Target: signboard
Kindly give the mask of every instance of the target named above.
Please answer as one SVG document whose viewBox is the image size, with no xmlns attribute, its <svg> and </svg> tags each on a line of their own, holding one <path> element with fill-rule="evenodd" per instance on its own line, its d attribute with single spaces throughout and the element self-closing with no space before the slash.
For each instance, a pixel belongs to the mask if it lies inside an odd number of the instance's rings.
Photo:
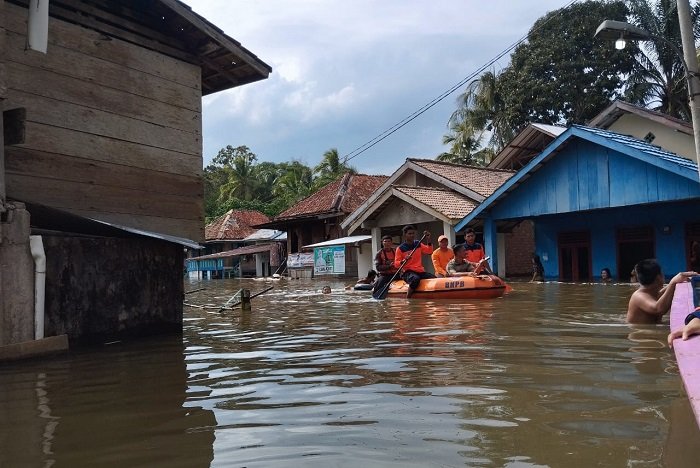
<svg viewBox="0 0 700 468">
<path fill-rule="evenodd" d="M 328 247 L 320 247 L 314 248 L 314 274 L 318 275 L 331 274 L 345 274 L 345 246 L 330 246 Z"/>
<path fill-rule="evenodd" d="M 314 264 L 314 254 L 310 252 L 306 253 L 293 253 L 288 256 L 288 268 L 297 268 L 312 267 Z"/>
</svg>

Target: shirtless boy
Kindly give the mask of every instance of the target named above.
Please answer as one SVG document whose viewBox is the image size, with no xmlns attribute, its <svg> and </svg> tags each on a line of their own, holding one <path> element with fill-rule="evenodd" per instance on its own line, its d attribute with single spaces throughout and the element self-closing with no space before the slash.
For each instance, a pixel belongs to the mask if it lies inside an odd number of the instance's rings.
<svg viewBox="0 0 700 468">
<path fill-rule="evenodd" d="M 669 312 L 671 305 L 675 288 L 678 283 L 686 282 L 697 273 L 693 272 L 681 272 L 674 276 L 670 281 L 667 287 L 663 288 L 664 278 L 660 264 L 654 259 L 647 259 L 641 261 L 634 267 L 640 286 L 632 295 L 629 302 L 627 314 L 627 323 L 652 324 L 659 323 L 664 315 Z"/>
</svg>

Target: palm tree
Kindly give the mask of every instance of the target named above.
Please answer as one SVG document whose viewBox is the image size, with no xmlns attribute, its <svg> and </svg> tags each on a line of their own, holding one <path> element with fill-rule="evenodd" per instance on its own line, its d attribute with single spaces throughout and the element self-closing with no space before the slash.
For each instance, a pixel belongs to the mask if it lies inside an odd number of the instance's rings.
<svg viewBox="0 0 700 468">
<path fill-rule="evenodd" d="M 284 199 L 288 207 L 293 204 L 309 195 L 312 189 L 313 178 L 312 169 L 299 161 L 294 160 L 290 163 L 281 163 L 282 169 L 282 173 L 273 188 L 273 194 L 277 197 Z"/>
<path fill-rule="evenodd" d="M 461 122 L 452 122 L 450 126 L 450 133 L 443 136 L 442 143 L 446 145 L 450 145 L 450 151 L 440 154 L 436 159 L 440 161 L 449 162 L 457 164 L 484 166 L 492 159 L 493 151 L 488 148 L 480 148 L 483 137 L 483 131 L 476 131 L 470 127 L 463 121 Z"/>
<path fill-rule="evenodd" d="M 254 176 L 257 157 L 255 154 L 248 152 L 239 152 L 229 159 L 228 165 L 223 167 L 226 177 L 226 181 L 220 188 L 218 203 L 225 203 L 235 198 L 247 201 L 252 200 L 254 196 L 257 180 Z"/>
<path fill-rule="evenodd" d="M 318 187 L 320 187 L 338 178 L 339 176 L 348 172 L 355 173 L 356 171 L 354 168 L 348 165 L 343 161 L 341 162 L 337 148 L 332 148 L 324 153 L 321 161 L 314 169 L 314 174 L 318 175 L 314 184 Z"/>
<path fill-rule="evenodd" d="M 625 95 L 628 100 L 636 104 L 643 105 L 671 116 L 690 121 L 690 112 L 684 68 L 680 58 L 675 50 L 667 42 L 657 39 L 651 39 L 640 44 L 639 53 L 636 57 L 636 63 L 628 79 L 628 87 Z M 682 51 L 682 45 L 676 0 L 659 0 L 653 3 L 646 0 L 627 0 L 631 23 L 650 32 L 654 36 L 661 37 L 675 45 L 678 51 Z M 700 7 L 696 5 L 692 8 L 691 15 L 696 37 L 700 23 L 698 22 Z"/>
<path fill-rule="evenodd" d="M 473 145 L 475 141 L 479 144 L 484 133 L 490 134 L 487 146 L 496 152 L 503 148 L 514 136 L 508 117 L 507 107 L 499 90 L 500 83 L 499 76 L 490 71 L 484 73 L 477 79 L 469 83 L 465 91 L 458 99 L 459 107 L 451 116 L 448 122 L 451 133 L 445 136 L 442 140 L 456 145 L 460 148 L 470 148 L 470 152 L 476 149 Z"/>
</svg>

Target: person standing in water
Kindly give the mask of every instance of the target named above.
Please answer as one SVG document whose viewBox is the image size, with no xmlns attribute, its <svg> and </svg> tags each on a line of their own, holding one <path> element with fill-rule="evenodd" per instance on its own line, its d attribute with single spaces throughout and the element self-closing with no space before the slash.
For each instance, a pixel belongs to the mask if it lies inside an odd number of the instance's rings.
<svg viewBox="0 0 700 468">
<path fill-rule="evenodd" d="M 654 259 L 645 259 L 636 264 L 634 270 L 640 285 L 638 289 L 631 296 L 626 317 L 628 323 L 659 324 L 662 318 L 670 309 L 676 285 L 687 281 L 698 272 L 680 272 L 671 279 L 668 285 L 664 289 L 664 277 L 660 264 Z"/>
</svg>

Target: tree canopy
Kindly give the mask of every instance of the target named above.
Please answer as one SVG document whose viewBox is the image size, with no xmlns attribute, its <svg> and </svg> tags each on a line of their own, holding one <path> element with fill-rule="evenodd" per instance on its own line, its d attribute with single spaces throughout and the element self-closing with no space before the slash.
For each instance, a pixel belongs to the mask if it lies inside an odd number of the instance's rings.
<svg viewBox="0 0 700 468">
<path fill-rule="evenodd" d="M 353 168 L 340 161 L 337 149 L 334 148 L 325 152 L 322 161 L 313 169 L 299 160 L 289 162 L 275 163 L 266 161 L 258 163 L 258 157 L 246 146 L 227 146 L 220 150 L 209 165 L 204 170 L 204 187 L 205 211 L 207 222 L 231 209 L 241 209 L 258 210 L 270 216 L 275 216 L 286 209 L 347 172 L 355 172 Z"/>
<path fill-rule="evenodd" d="M 487 146 L 497 153 L 513 136 L 529 122 L 566 125 L 586 122 L 624 92 L 625 78 L 634 67 L 634 52 L 616 50 L 611 42 L 593 40 L 593 32 L 604 19 L 625 21 L 628 10 L 622 1 L 605 2 L 590 0 L 551 12 L 537 20 L 529 32 L 527 41 L 516 48 L 511 56 L 511 63 L 499 73 L 488 71 L 468 85 L 458 101 L 458 108 L 452 115 L 449 122 L 451 132 L 447 135 L 456 139 L 479 138 L 485 133 L 490 135 Z M 459 132 L 467 133 L 467 137 L 460 137 Z"/>
</svg>

